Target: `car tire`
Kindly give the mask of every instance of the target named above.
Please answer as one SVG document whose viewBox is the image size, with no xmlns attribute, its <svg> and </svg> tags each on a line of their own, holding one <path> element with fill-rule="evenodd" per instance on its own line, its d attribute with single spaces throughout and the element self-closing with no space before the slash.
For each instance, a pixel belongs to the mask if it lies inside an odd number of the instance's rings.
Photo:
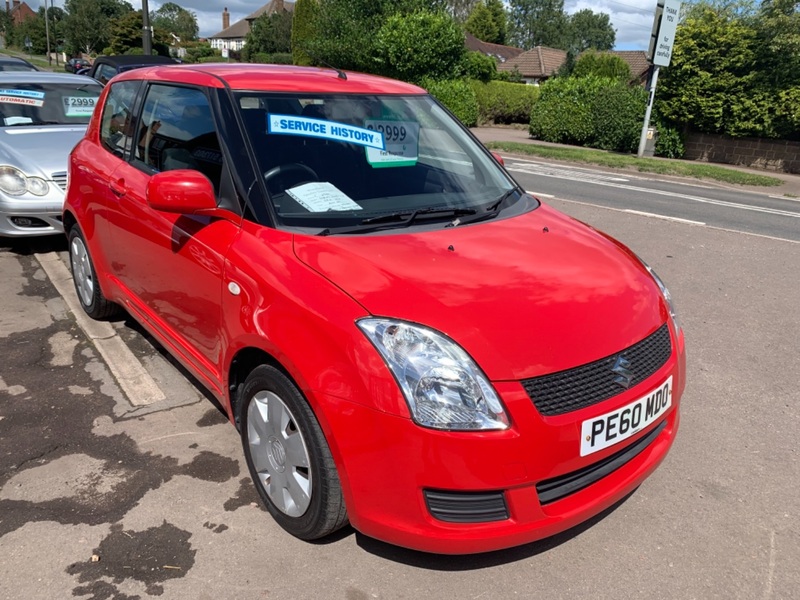
<svg viewBox="0 0 800 600">
<path fill-rule="evenodd" d="M 259 495 L 270 513 L 280 526 L 296 537 L 305 540 L 319 539 L 332 533 L 348 522 L 340 481 L 329 447 L 313 411 L 294 383 L 281 370 L 269 365 L 261 365 L 253 370 L 242 386 L 240 404 L 241 436 L 247 464 Z"/>
<path fill-rule="evenodd" d="M 108 318 L 120 312 L 119 306 L 106 299 L 100 288 L 95 269 L 84 238 L 78 227 L 74 225 L 69 232 L 69 247 L 70 265 L 76 292 L 81 306 L 88 316 L 96 320 Z"/>
</svg>

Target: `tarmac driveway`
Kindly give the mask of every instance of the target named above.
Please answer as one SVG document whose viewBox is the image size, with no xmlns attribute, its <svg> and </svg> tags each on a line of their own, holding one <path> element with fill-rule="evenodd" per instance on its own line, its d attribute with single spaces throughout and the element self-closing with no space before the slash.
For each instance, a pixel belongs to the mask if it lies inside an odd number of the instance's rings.
<svg viewBox="0 0 800 600">
<path fill-rule="evenodd" d="M 66 248 L 61 240 L 0 246 L 0 598 L 180 599 L 261 598 L 593 598 L 796 598 L 800 589 L 799 456 L 800 311 L 798 307 L 800 244 L 677 223 L 554 200 L 550 203 L 622 239 L 644 257 L 671 286 L 686 331 L 689 373 L 680 433 L 672 452 L 656 473 L 626 500 L 584 526 L 551 539 L 515 549 L 470 557 L 435 556 L 394 548 L 346 529 L 325 543 L 307 544 L 285 534 L 258 504 L 244 464 L 237 434 L 203 393 L 129 322 L 117 321 L 113 326 L 166 396 L 146 406 L 132 406 L 91 340 L 81 330 L 42 268 L 43 253 Z"/>
</svg>

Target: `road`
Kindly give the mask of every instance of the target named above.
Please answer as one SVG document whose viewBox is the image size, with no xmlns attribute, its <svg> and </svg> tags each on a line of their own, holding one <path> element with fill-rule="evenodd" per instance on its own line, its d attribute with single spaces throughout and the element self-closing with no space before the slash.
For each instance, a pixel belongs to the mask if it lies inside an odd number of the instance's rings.
<svg viewBox="0 0 800 600">
<path fill-rule="evenodd" d="M 181 599 L 342 599 L 346 600 L 439 598 L 622 599 L 791 599 L 800 591 L 800 497 L 800 455 L 796 433 L 800 427 L 800 312 L 797 307 L 800 244 L 787 240 L 780 220 L 753 235 L 722 224 L 730 207 L 701 203 L 703 214 L 666 214 L 716 225 L 711 227 L 623 212 L 627 209 L 657 214 L 670 207 L 648 203 L 646 195 L 595 185 L 590 204 L 584 204 L 566 180 L 514 172 L 528 189 L 557 195 L 546 202 L 621 239 L 648 261 L 666 280 L 675 296 L 687 339 L 688 385 L 683 401 L 681 429 L 673 450 L 655 474 L 626 500 L 584 526 L 545 541 L 505 551 L 470 557 L 433 556 L 384 545 L 348 529 L 322 543 L 308 544 L 287 536 L 258 505 L 243 459 L 239 438 L 205 394 L 126 318 L 110 324 L 130 352 L 127 359 L 142 366 L 165 396 L 145 405 L 133 404 L 104 357 L 97 338 L 83 330 L 53 281 L 66 244 L 60 239 L 0 244 L 0 473 L 0 598 Z M 611 209 L 599 206 L 605 192 L 645 198 L 620 201 Z M 635 187 L 674 185 L 635 180 Z"/>
<path fill-rule="evenodd" d="M 698 224 L 776 237 L 800 242 L 800 200 L 770 196 L 766 193 L 745 192 L 723 187 L 650 178 L 636 174 L 603 171 L 506 156 L 506 167 L 525 188 L 544 195 L 630 211 L 637 211 L 689 221 Z"/>
</svg>

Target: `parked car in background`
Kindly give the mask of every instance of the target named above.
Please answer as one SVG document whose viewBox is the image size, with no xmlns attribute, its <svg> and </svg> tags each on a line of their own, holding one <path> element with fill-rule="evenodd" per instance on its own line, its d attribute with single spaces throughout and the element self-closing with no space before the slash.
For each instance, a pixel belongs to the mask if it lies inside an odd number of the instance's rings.
<svg viewBox="0 0 800 600">
<path fill-rule="evenodd" d="M 113 56 L 101 56 L 97 57 L 91 67 L 77 71 L 80 75 L 86 75 L 95 79 L 104 85 L 113 77 L 119 73 L 148 66 L 172 64 L 178 64 L 177 60 L 173 58 L 157 55 L 115 55 Z"/>
<path fill-rule="evenodd" d="M 74 145 L 82 138 L 102 88 L 96 81 L 86 77 L 48 72 L 18 73 L 0 72 L 0 236 L 18 237 L 62 233 L 61 217 L 64 195 L 67 184 L 67 158 Z"/>
<path fill-rule="evenodd" d="M 26 60 L 16 57 L 5 55 L 0 55 L 0 71 L 7 71 L 12 72 L 23 71 L 41 71 L 37 67 Z"/>
<path fill-rule="evenodd" d="M 301 539 L 317 539 L 350 522 L 360 532 L 392 543 L 431 552 L 472 553 L 523 544 L 568 529 L 601 512 L 635 490 L 662 461 L 676 436 L 686 373 L 684 339 L 668 290 L 648 266 L 620 243 L 542 203 L 519 186 L 492 155 L 425 90 L 403 82 L 359 74 L 289 66 L 206 64 L 140 69 L 117 76 L 104 91 L 85 137 L 72 152 L 64 221 L 77 297 L 88 316 L 103 319 L 122 306 L 211 391 L 240 433 L 246 462 L 261 499 L 280 526 Z"/>
<path fill-rule="evenodd" d="M 87 69 L 91 67 L 91 63 L 87 59 L 81 58 L 69 58 L 65 64 L 65 71 L 72 73 L 76 73 L 83 69 Z"/>
</svg>

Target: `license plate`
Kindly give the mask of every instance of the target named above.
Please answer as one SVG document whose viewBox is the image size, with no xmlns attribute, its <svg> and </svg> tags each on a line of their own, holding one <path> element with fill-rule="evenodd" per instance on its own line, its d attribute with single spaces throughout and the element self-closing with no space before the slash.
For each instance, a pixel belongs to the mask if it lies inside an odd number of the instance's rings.
<svg viewBox="0 0 800 600">
<path fill-rule="evenodd" d="M 671 405 L 672 389 L 672 375 L 663 384 L 646 395 L 617 410 L 583 421 L 581 429 L 581 439 L 580 456 L 586 456 L 616 444 L 629 438 L 645 428 L 664 414 Z"/>
</svg>

